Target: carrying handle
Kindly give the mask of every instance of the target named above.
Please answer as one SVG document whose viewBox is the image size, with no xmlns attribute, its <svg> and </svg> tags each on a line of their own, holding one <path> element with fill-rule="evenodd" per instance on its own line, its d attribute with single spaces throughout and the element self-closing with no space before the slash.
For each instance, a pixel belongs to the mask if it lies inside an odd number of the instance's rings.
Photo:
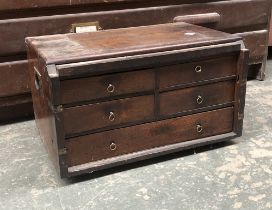
<svg viewBox="0 0 272 210">
<path fill-rule="evenodd" d="M 179 16 L 175 17 L 173 21 L 176 22 L 184 22 L 196 25 L 214 24 L 216 24 L 220 22 L 220 15 L 218 13 L 214 12 L 212 13 L 197 14 L 191 15 Z"/>
<path fill-rule="evenodd" d="M 34 66 L 34 80 L 35 86 L 37 91 L 40 91 L 42 83 L 41 80 L 41 75 L 37 68 Z"/>
</svg>

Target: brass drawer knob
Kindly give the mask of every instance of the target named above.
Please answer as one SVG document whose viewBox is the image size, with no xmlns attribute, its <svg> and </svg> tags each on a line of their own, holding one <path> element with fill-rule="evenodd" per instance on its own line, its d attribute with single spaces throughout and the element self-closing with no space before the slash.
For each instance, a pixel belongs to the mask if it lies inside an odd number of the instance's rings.
<svg viewBox="0 0 272 210">
<path fill-rule="evenodd" d="M 114 93 L 115 89 L 115 86 L 111 84 L 109 84 L 107 88 L 107 91 L 110 93 Z"/>
<path fill-rule="evenodd" d="M 197 124 L 197 125 L 196 129 L 198 133 L 201 133 L 203 130 L 203 126 L 201 124 Z"/>
<path fill-rule="evenodd" d="M 109 119 L 112 123 L 115 119 L 115 114 L 112 112 L 111 111 L 109 115 Z"/>
<path fill-rule="evenodd" d="M 111 151 L 115 151 L 117 148 L 117 146 L 113 141 L 110 145 L 110 149 Z"/>
<path fill-rule="evenodd" d="M 196 102 L 198 103 L 196 104 L 200 104 L 199 105 L 203 103 L 204 101 L 204 99 L 200 94 L 197 98 Z"/>
<path fill-rule="evenodd" d="M 195 72 L 200 73 L 202 72 L 202 67 L 199 65 L 195 67 Z"/>
</svg>

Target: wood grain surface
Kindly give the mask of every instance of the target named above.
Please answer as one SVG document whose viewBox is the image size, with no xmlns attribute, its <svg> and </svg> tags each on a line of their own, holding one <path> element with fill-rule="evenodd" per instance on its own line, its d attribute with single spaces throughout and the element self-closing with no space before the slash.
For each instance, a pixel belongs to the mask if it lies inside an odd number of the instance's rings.
<svg viewBox="0 0 272 210">
<path fill-rule="evenodd" d="M 66 144 L 68 151 L 68 165 L 73 166 L 116 156 L 153 148 L 185 141 L 231 132 L 233 124 L 233 108 L 227 108 L 225 109 L 192 115 L 148 124 L 144 124 L 136 126 L 99 133 L 80 137 L 72 139 L 66 142 Z M 203 125 L 203 131 L 199 133 L 197 131 L 197 125 L 199 124 Z M 116 146 L 116 150 L 111 150 L 110 147 L 113 142 Z"/>
</svg>

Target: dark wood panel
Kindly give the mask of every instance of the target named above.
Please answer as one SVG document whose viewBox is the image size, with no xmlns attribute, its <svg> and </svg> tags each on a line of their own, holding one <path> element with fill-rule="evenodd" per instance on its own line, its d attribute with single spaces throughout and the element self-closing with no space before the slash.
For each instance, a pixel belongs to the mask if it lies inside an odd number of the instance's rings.
<svg viewBox="0 0 272 210">
<path fill-rule="evenodd" d="M 153 91 L 155 84 L 155 78 L 153 70 L 143 70 L 145 71 L 130 72 L 115 74 L 111 74 L 103 76 L 84 78 L 81 79 L 65 80 L 61 82 L 61 101 L 65 104 L 74 102 L 85 101 L 102 98 L 115 96 L 132 93 L 147 91 Z"/>
<path fill-rule="evenodd" d="M 185 141 L 231 132 L 233 124 L 233 107 L 220 110 L 214 111 L 162 121 L 148 124 L 144 124 L 136 126 L 104 132 L 86 136 L 79 137 L 74 139 L 70 139 L 66 144 L 68 151 L 68 162 L 69 166 L 73 166 L 99 160 L 144 150 Z M 202 126 L 202 131 L 200 132 L 196 131 L 198 126 Z"/>
<path fill-rule="evenodd" d="M 163 89 L 184 84 L 191 83 L 199 81 L 208 80 L 225 77 L 229 76 L 236 75 L 237 69 L 237 55 L 230 55 L 232 56 L 223 57 L 207 60 L 201 60 L 197 62 L 187 63 L 170 66 L 158 68 L 160 80 L 159 78 L 159 86 L 160 90 L 165 90 Z"/>
<path fill-rule="evenodd" d="M 5 7 L 0 7 L 0 19 L 9 19 L 22 18 L 43 16 L 62 15 L 69 14 L 86 13 L 104 11 L 108 11 L 119 10 L 140 8 L 153 7 L 173 5 L 203 3 L 221 1 L 223 0 L 160 0 L 125 0 L 117 1 L 119 0 L 99 1 L 101 0 L 91 2 L 91 0 L 81 1 L 70 1 L 69 4 L 64 4 L 68 1 L 59 2 L 55 1 L 42 1 L 43 3 L 36 1 L 29 7 L 32 1 L 23 1 L 29 3 L 25 5 L 19 4 L 14 5 L 12 1 L 18 1 L 16 0 L 11 0 L 11 5 L 9 3 L 10 1 L 5 1 L 9 5 Z"/>
<path fill-rule="evenodd" d="M 57 73 L 54 65 L 49 66 L 45 66 L 44 62 L 40 58 L 32 49 L 28 48 L 29 69 L 30 83 L 31 91 L 32 95 L 35 120 L 37 126 L 43 143 L 45 147 L 57 170 L 61 177 L 67 177 L 67 172 L 68 172 L 63 152 L 64 144 L 64 132 L 62 126 L 62 122 L 61 113 L 63 112 L 58 112 L 58 110 L 51 106 L 51 101 L 55 100 L 53 96 L 58 95 L 59 89 L 59 82 Z M 40 77 L 40 87 L 38 90 L 35 84 L 36 76 L 38 70 Z"/>
<path fill-rule="evenodd" d="M 154 118 L 154 96 L 139 96 L 141 97 L 128 98 L 119 100 L 115 100 L 106 102 L 81 106 L 73 107 L 65 109 L 63 114 L 64 126 L 65 133 L 68 134 L 78 133 L 90 130 L 95 129 L 131 122 L 149 120 Z"/>
<path fill-rule="evenodd" d="M 0 63 L 0 97 L 17 95 L 24 94 L 30 92 L 29 81 L 28 73 L 27 69 L 28 65 L 27 59 L 22 61 L 18 61 L 10 62 Z"/>
<path fill-rule="evenodd" d="M 32 9 L 41 8 L 51 7 L 64 6 L 83 5 L 89 4 L 93 4 L 102 3 L 107 4 L 115 2 L 129 2 L 142 1 L 140 0 L 107 0 L 106 2 L 102 0 L 53 0 L 55 1 L 49 0 L 11 0 L 5 1 L 7 0 L 1 0 L 0 3 L 0 11 L 10 10 L 27 9 L 34 8 Z"/>
<path fill-rule="evenodd" d="M 56 7 L 69 8 L 77 6 L 77 7 L 81 7 L 83 9 L 86 7 L 90 6 L 94 7 L 100 5 L 106 8 L 113 3 L 119 5 L 119 6 L 125 3 L 131 5 L 131 3 L 134 3 L 133 6 L 137 6 L 141 7 L 146 6 L 172 4 L 177 4 L 200 3 L 204 3 L 208 2 L 223 1 L 221 0 L 106 0 L 108 1 L 102 0 L 56 0 L 52 1 L 48 0 L 12 0 L 7 1 L 5 0 L 1 0 L 0 3 L 0 11 L 20 10 L 31 9 L 47 8 Z"/>
<path fill-rule="evenodd" d="M 246 49 L 242 49 L 239 57 L 238 66 L 238 70 L 237 75 L 238 73 L 239 78 L 236 83 L 235 92 L 235 100 L 236 102 L 234 108 L 234 132 L 238 134 L 237 135 L 241 136 L 242 135 L 243 127 L 244 113 L 245 103 L 246 91 L 247 81 L 248 69 L 249 51 Z"/>
<path fill-rule="evenodd" d="M 12 121 L 20 120 L 28 118 L 33 118 L 33 106 L 30 94 L 23 94 L 25 95 L 21 95 L 6 97 L 1 97 L 0 100 L 0 124 L 6 123 Z"/>
<path fill-rule="evenodd" d="M 251 64 L 255 64 L 263 62 L 266 58 L 267 52 L 267 45 L 269 33 L 268 30 L 263 30 L 259 31 L 248 32 L 237 34 L 237 35 L 242 37 L 246 48 L 250 50 L 250 54 L 249 59 L 250 59 L 249 63 Z"/>
<path fill-rule="evenodd" d="M 213 84 L 188 88 L 168 92 L 160 93 L 160 115 L 169 115 L 183 112 L 187 111 L 215 105 L 233 102 L 234 100 L 235 80 L 231 80 L 233 81 L 228 81 L 220 82 Z"/>
<path fill-rule="evenodd" d="M 0 55 L 7 55 L 25 52 L 25 48 L 24 37 L 53 34 L 68 33 L 71 29 L 71 25 L 75 23 L 99 21 L 100 24 L 103 29 L 107 29 L 136 26 L 169 23 L 173 22 L 173 19 L 178 16 L 216 12 L 220 15 L 220 22 L 212 28 L 231 33 L 265 29 L 268 29 L 268 16 L 270 12 L 269 8 L 270 0 L 253 0 L 251 1 L 227 1 L 215 2 L 207 4 L 191 4 L 144 8 L 136 9 L 128 9 L 112 11 L 88 13 L 63 15 L 37 17 L 5 20 L 0 21 L 0 40 L 5 40 L 0 47 Z M 239 12 L 243 9 L 243 13 Z"/>
</svg>

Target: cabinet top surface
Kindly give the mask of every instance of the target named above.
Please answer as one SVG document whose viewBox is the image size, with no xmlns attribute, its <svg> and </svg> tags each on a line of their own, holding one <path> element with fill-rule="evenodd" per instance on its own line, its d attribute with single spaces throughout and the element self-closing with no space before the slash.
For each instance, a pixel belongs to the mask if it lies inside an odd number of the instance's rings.
<svg viewBox="0 0 272 210">
<path fill-rule="evenodd" d="M 109 58 L 120 57 L 174 50 L 178 50 L 187 48 L 200 47 L 210 45 L 222 44 L 240 40 L 239 37 L 222 32 L 198 26 L 185 23 L 173 23 L 169 24 L 166 24 L 147 26 L 127 28 L 108 30 L 88 33 L 55 35 L 36 37 L 27 38 L 26 41 L 30 48 L 34 48 L 37 52 L 44 60 L 46 64 L 63 64 L 104 59 Z"/>
</svg>

